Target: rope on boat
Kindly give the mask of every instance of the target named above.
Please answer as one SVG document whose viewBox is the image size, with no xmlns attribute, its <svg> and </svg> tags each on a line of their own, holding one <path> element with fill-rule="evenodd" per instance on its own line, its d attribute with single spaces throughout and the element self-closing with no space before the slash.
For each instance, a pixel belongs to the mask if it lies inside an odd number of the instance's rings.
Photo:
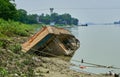
<svg viewBox="0 0 120 77">
<path fill-rule="evenodd" d="M 30 50 L 37 51 L 46 55 L 49 55 L 55 57 L 59 57 L 57 55 L 46 52 L 45 52 L 35 49 L 31 48 L 33 49 Z"/>
</svg>

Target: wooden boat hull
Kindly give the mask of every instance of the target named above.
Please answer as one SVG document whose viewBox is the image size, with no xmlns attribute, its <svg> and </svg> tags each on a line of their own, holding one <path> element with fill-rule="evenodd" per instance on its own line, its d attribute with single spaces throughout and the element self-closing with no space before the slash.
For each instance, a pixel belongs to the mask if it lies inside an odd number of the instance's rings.
<svg viewBox="0 0 120 77">
<path fill-rule="evenodd" d="M 62 28 L 58 28 L 50 26 L 46 26 L 48 27 L 43 27 L 40 31 L 33 36 L 26 42 L 23 44 L 22 45 L 23 52 L 28 52 L 32 53 L 37 52 L 37 53 L 42 52 L 44 52 L 56 55 L 73 55 L 73 53 L 80 47 L 80 43 L 79 40 L 76 39 L 69 31 Z"/>
</svg>

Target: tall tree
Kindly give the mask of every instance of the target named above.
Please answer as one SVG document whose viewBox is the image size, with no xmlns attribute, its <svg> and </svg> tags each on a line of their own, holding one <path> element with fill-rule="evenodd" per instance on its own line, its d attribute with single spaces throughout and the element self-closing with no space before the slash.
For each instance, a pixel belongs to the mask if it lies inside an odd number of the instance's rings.
<svg viewBox="0 0 120 77">
<path fill-rule="evenodd" d="M 38 15 L 36 14 L 30 14 L 32 15 L 28 15 L 27 18 L 27 23 L 30 24 L 37 24 L 38 23 L 37 19 Z"/>
<path fill-rule="evenodd" d="M 27 23 L 27 11 L 23 9 L 19 9 L 17 13 L 18 17 L 17 21 L 24 22 L 22 23 Z"/>
<path fill-rule="evenodd" d="M 46 14 L 48 15 L 41 14 L 39 17 L 39 20 L 41 23 L 50 24 L 51 19 L 50 15 Z"/>
<path fill-rule="evenodd" d="M 2 18 L 6 20 L 11 19 L 15 20 L 17 15 L 17 11 L 15 7 L 15 4 L 10 2 L 12 1 L 10 0 L 0 0 L 0 18 Z"/>
</svg>

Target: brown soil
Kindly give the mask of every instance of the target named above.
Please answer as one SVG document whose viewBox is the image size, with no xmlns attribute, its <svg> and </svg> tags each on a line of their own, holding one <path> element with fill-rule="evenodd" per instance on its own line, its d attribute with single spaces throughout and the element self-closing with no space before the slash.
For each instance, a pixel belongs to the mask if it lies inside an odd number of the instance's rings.
<svg viewBox="0 0 120 77">
<path fill-rule="evenodd" d="M 13 52 L 11 49 L 11 46 L 13 46 L 17 43 L 23 43 L 26 39 L 26 37 L 15 37 L 11 40 L 7 40 L 9 44 L 5 48 L 1 47 L 0 48 L 0 68 L 2 68 L 2 70 L 0 70 L 0 76 L 7 77 L 112 77 L 114 76 L 109 76 L 98 74 L 99 75 L 89 73 L 79 72 L 74 71 L 69 69 L 70 65 L 70 63 L 69 63 L 67 58 L 66 57 L 63 61 L 63 57 L 58 57 L 60 58 L 54 57 L 44 57 L 30 54 L 21 52 L 20 50 L 17 50 Z M 3 70 L 4 69 L 6 70 Z M 5 73 L 6 72 L 8 73 Z"/>
</svg>

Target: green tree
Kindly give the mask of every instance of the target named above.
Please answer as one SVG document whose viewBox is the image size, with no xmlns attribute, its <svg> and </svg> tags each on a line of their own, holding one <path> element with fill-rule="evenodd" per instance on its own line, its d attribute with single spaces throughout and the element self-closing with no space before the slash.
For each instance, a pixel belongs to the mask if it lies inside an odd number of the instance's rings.
<svg viewBox="0 0 120 77">
<path fill-rule="evenodd" d="M 38 23 L 37 19 L 38 15 L 36 14 L 30 14 L 32 15 L 28 15 L 27 18 L 27 24 L 37 24 Z"/>
<path fill-rule="evenodd" d="M 23 22 L 21 23 L 31 24 L 35 24 L 39 23 L 50 24 L 50 22 L 55 22 L 57 24 L 71 25 L 74 24 L 74 25 L 78 25 L 78 19 L 74 18 L 72 18 L 70 14 L 64 13 L 66 14 L 59 15 L 58 13 L 54 13 L 50 15 L 48 14 L 44 15 L 44 14 L 39 15 L 35 14 L 31 14 L 27 15 L 27 11 L 23 9 L 19 9 L 18 12 L 18 21 Z"/>
<path fill-rule="evenodd" d="M 42 14 L 39 16 L 39 20 L 41 23 L 50 24 L 51 19 L 50 15 L 46 14 L 47 15 Z"/>
<path fill-rule="evenodd" d="M 75 18 L 72 18 L 71 21 L 72 24 L 77 25 L 78 25 L 79 20 Z"/>
<path fill-rule="evenodd" d="M 6 20 L 11 19 L 15 20 L 17 15 L 17 9 L 16 11 L 15 4 L 10 2 L 13 0 L 0 0 L 0 18 L 2 18 Z"/>
<path fill-rule="evenodd" d="M 48 15 L 41 14 L 39 17 L 40 22 L 47 24 L 50 24 L 50 22 L 55 22 L 57 24 L 61 24 L 70 25 L 74 24 L 72 25 L 78 25 L 78 21 L 79 22 L 77 18 L 72 18 L 70 14 L 64 13 L 66 14 L 59 15 L 58 13 L 54 13 L 50 15 L 46 14 Z"/>
<path fill-rule="evenodd" d="M 19 9 L 17 12 L 18 17 L 17 21 L 24 22 L 22 23 L 27 23 L 27 11 L 23 9 Z"/>
<path fill-rule="evenodd" d="M 58 13 L 55 13 L 51 14 L 51 22 L 54 21 L 54 22 L 58 23 L 59 17 Z"/>
<path fill-rule="evenodd" d="M 71 25 L 71 15 L 70 14 L 66 14 L 66 13 L 62 15 L 61 16 L 65 24 L 67 24 Z"/>
</svg>

